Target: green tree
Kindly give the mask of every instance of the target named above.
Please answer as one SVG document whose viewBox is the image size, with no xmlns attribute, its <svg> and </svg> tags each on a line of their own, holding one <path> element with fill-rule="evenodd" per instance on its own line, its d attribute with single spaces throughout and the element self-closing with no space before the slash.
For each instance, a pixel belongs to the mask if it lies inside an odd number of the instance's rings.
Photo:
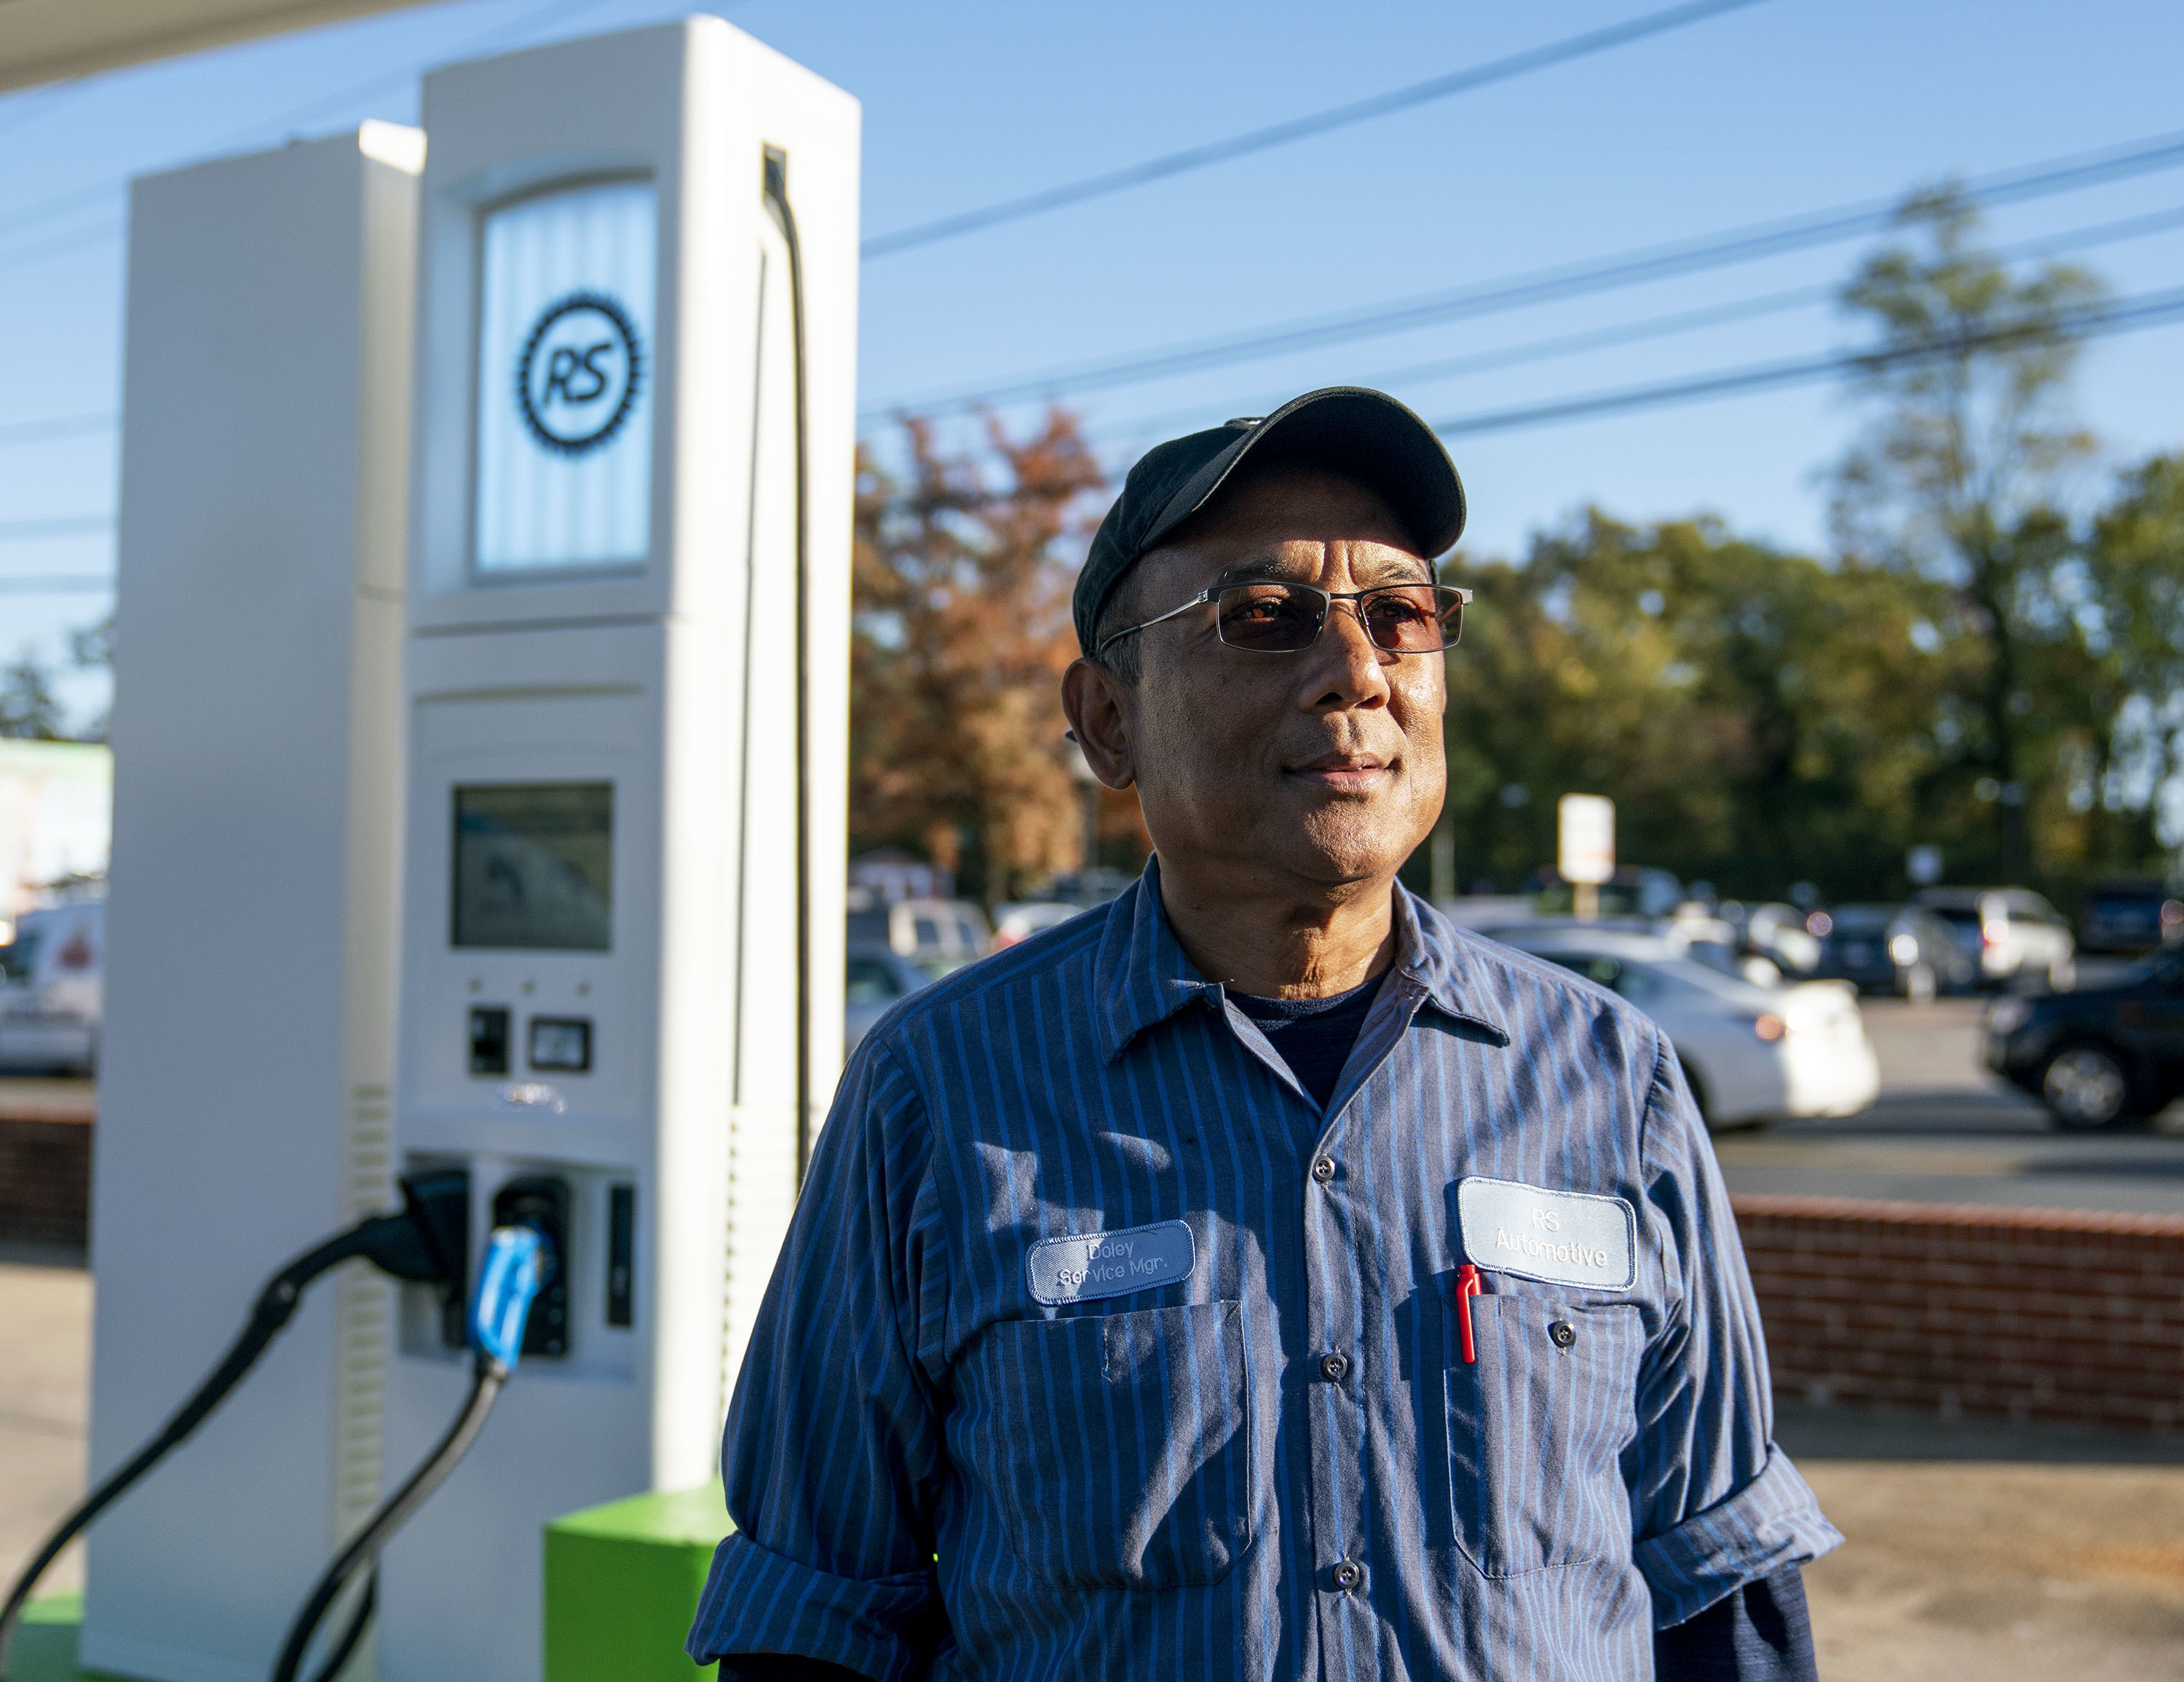
<svg viewBox="0 0 2184 1682">
<path fill-rule="evenodd" d="M 64 710 L 53 688 L 54 675 L 30 647 L 24 648 L 14 661 L 0 668 L 0 737 L 48 740 L 63 738 Z"/>
<path fill-rule="evenodd" d="M 2060 578 L 2072 555 L 2071 531 L 2056 510 L 2060 475 L 2090 454 L 2093 441 L 2064 414 L 2068 383 L 2080 349 L 2073 320 L 2103 296 L 2103 285 L 2085 270 L 2053 263 L 2018 275 L 1974 241 L 1977 214 L 1953 187 L 1914 194 L 1897 217 L 1906 237 L 1869 255 L 1842 291 L 1842 305 L 1875 330 L 1877 341 L 1852 381 L 1856 393 L 1878 412 L 1835 472 L 1833 514 L 1842 552 L 1942 586 L 1948 598 L 1936 632 L 1961 647 L 1958 682 L 1942 714 L 1944 741 L 1957 778 L 1990 813 L 1982 860 L 2007 877 L 2023 877 L 2033 868 L 2034 804 L 2053 799 L 2071 723 L 2049 704 L 2067 693 L 2079 654 Z"/>
<path fill-rule="evenodd" d="M 1892 570 L 1851 563 L 1832 566 L 1738 538 L 1710 520 L 1633 529 L 1594 512 L 1566 531 L 1540 537 L 1524 566 L 1457 559 L 1450 575 L 1479 592 L 1462 645 L 1451 656 L 1448 731 L 1452 816 L 1462 874 L 1510 887 L 1554 856 L 1555 799 L 1576 789 L 1617 799 L 1619 855 L 1747 896 L 1780 894 L 1787 881 L 1810 877 L 1840 896 L 1900 891 L 1903 855 L 1942 755 L 1933 727 L 1949 658 L 1925 632 L 1939 588 Z"/>
<path fill-rule="evenodd" d="M 2177 735 L 2184 727 L 2184 457 L 2157 456 L 2122 474 L 2112 501 L 2093 519 L 2081 550 L 2083 572 L 2069 621 L 2080 640 L 2092 718 L 2079 774 L 2068 792 L 2071 806 L 2086 816 L 2085 863 L 2093 870 L 2137 872 L 2158 867 L 2163 849 L 2158 823 L 2160 794 L 2184 770 Z"/>
</svg>

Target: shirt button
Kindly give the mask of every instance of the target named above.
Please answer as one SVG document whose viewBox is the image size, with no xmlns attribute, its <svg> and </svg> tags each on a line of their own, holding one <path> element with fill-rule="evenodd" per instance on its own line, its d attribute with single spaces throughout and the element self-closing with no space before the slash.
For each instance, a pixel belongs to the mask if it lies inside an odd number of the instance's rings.
<svg viewBox="0 0 2184 1682">
<path fill-rule="evenodd" d="M 1315 1160 L 1311 1165 L 1310 1172 L 1314 1179 L 1323 1184 L 1329 1183 L 1334 1178 L 1336 1170 L 1335 1163 L 1331 1158 L 1322 1156 Z"/>
<path fill-rule="evenodd" d="M 1566 1350 L 1572 1346 L 1576 1339 L 1576 1331 L 1568 1322 L 1557 1320 L 1550 1323 L 1548 1329 L 1551 1339 L 1558 1348 Z"/>
<path fill-rule="evenodd" d="M 1347 1593 L 1357 1590 L 1363 1581 L 1364 1573 L 1362 1565 L 1354 1561 L 1346 1559 L 1335 1563 L 1331 1573 L 1331 1579 L 1335 1588 L 1340 1591 Z"/>
<path fill-rule="evenodd" d="M 1340 1383 L 1346 1374 L 1349 1364 L 1346 1356 L 1339 1352 L 1330 1352 L 1324 1356 L 1320 1364 L 1323 1373 L 1330 1381 Z"/>
</svg>

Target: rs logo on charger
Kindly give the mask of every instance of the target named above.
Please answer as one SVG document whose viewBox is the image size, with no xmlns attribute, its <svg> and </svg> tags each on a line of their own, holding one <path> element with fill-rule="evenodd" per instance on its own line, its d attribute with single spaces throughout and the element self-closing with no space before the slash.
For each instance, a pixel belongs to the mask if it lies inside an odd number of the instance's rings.
<svg viewBox="0 0 2184 1682">
<path fill-rule="evenodd" d="M 516 398 L 526 424 L 537 443 L 558 454 L 576 457 L 602 447 L 622 427 L 638 395 L 644 371 L 642 348 L 634 326 L 619 301 L 599 292 L 578 292 L 559 300 L 544 309 L 525 341 L 516 370 Z"/>
</svg>

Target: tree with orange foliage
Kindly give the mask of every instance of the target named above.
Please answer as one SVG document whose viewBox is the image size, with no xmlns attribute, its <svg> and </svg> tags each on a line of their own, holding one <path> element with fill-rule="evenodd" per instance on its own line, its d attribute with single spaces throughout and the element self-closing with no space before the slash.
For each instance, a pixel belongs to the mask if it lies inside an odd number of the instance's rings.
<svg viewBox="0 0 2184 1682">
<path fill-rule="evenodd" d="M 1103 510 L 1104 476 L 1072 415 L 1055 409 L 1037 429 L 1013 439 L 997 420 L 987 420 L 984 450 L 946 451 L 927 420 L 905 420 L 903 469 L 892 473 L 860 447 L 854 552 L 850 817 L 853 849 L 893 844 L 922 853 L 958 876 L 959 891 L 992 905 L 1017 894 L 1039 878 L 1084 863 L 1080 792 L 1068 766 L 1058 678 L 1077 652 L 1069 595 L 1089 527 Z"/>
</svg>

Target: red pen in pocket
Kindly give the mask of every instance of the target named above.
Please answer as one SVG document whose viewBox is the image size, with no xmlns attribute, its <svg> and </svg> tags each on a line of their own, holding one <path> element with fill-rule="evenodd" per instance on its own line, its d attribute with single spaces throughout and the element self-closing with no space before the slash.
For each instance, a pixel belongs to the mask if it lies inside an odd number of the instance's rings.
<svg viewBox="0 0 2184 1682">
<path fill-rule="evenodd" d="M 1457 1305 L 1462 1360 L 1468 1364 L 1476 1362 L 1476 1354 L 1470 1299 L 1482 1294 L 1482 1283 L 1479 1269 L 1476 1265 L 1467 1262 L 1459 1267 L 1457 1291 Z"/>
</svg>

